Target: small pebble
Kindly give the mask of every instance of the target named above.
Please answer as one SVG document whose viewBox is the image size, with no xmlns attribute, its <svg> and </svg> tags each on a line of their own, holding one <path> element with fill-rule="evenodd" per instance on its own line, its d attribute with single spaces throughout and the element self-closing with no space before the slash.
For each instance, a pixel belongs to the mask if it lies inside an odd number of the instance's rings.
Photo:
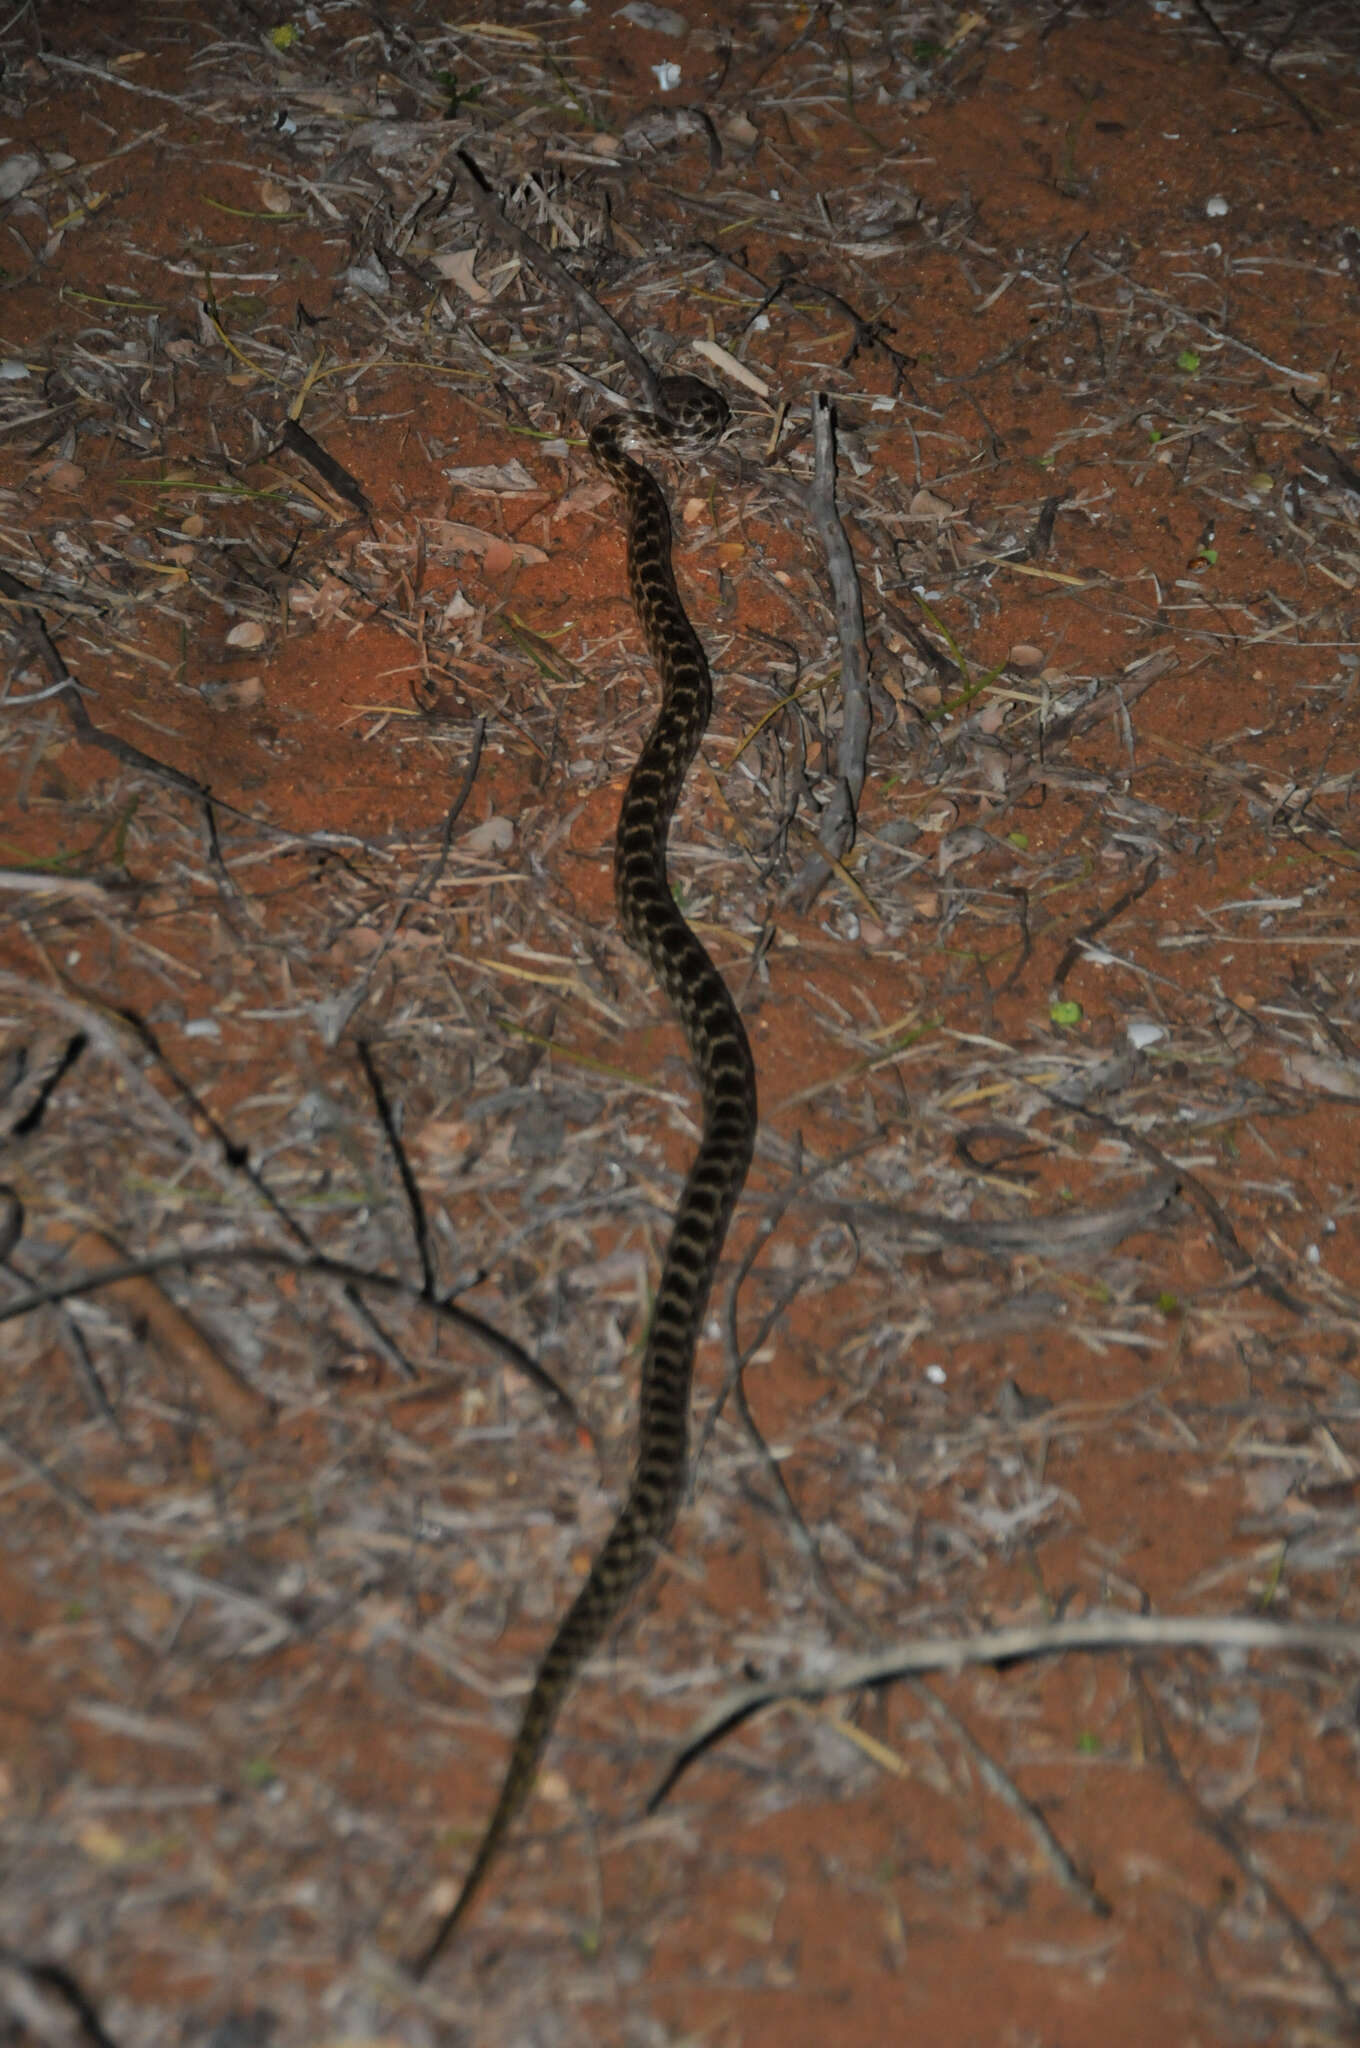
<svg viewBox="0 0 1360 2048">
<path fill-rule="evenodd" d="M 1135 1050 L 1143 1050 L 1166 1039 L 1168 1035 L 1166 1028 L 1150 1020 L 1134 1018 L 1128 1021 L 1125 1028 L 1125 1035 L 1130 1046 Z"/>
</svg>

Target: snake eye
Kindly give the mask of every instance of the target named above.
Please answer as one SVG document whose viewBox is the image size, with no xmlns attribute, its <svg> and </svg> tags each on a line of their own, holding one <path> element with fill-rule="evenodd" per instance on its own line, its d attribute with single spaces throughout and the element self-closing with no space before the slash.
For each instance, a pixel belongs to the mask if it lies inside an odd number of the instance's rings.
<svg viewBox="0 0 1360 2048">
<path fill-rule="evenodd" d="M 624 795 L 615 848 L 616 895 L 624 936 L 647 959 L 684 1027 L 704 1106 L 704 1132 L 673 1223 L 643 1357 L 641 1441 L 626 1497 L 608 1537 L 539 1664 L 497 1801 L 461 1890 L 414 1966 L 422 1977 L 470 1906 L 528 1794 L 555 1717 L 573 1682 L 638 1584 L 646 1578 L 679 1510 L 687 1473 L 687 1423 L 694 1352 L 733 1205 L 747 1177 L 756 1135 L 757 1105 L 750 1047 L 730 991 L 674 900 L 665 870 L 670 819 L 710 713 L 711 684 L 705 655 L 674 584 L 669 513 L 664 495 L 646 467 L 623 453 L 626 441 L 659 442 L 672 448 L 715 441 L 731 419 L 725 398 L 695 377 L 663 378 L 657 395 L 667 414 L 608 415 L 589 433 L 590 452 L 625 501 L 628 526 L 628 575 L 636 612 L 662 683 L 662 707 Z"/>
</svg>

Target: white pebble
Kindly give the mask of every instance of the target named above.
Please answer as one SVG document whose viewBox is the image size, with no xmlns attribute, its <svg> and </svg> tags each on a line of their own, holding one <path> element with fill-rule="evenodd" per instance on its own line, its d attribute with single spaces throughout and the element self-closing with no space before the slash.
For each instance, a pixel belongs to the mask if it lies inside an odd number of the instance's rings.
<svg viewBox="0 0 1360 2048">
<path fill-rule="evenodd" d="M 1166 1028 L 1149 1019 L 1130 1019 L 1125 1028 L 1126 1039 L 1133 1050 L 1141 1050 L 1160 1042 L 1168 1036 Z"/>
</svg>

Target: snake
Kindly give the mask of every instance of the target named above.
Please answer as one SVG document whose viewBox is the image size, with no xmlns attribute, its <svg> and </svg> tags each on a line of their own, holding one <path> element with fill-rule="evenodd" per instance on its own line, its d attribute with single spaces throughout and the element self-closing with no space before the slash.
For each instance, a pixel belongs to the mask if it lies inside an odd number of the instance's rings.
<svg viewBox="0 0 1360 2048">
<path fill-rule="evenodd" d="M 745 1028 L 724 979 L 675 902 L 668 877 L 667 846 L 674 810 L 710 718 L 714 686 L 704 648 L 679 596 L 673 568 L 671 519 L 665 493 L 650 469 L 630 451 L 638 446 L 681 453 L 713 443 L 731 417 L 721 392 L 688 374 L 658 379 L 661 412 L 630 411 L 606 417 L 589 432 L 589 452 L 625 507 L 628 593 L 660 685 L 660 707 L 628 780 L 618 821 L 614 860 L 615 901 L 622 934 L 649 966 L 683 1029 L 702 1100 L 702 1132 L 673 1216 L 641 1360 L 637 1446 L 627 1491 L 611 1528 L 537 1666 L 495 1802 L 458 1895 L 412 1967 L 422 1978 L 473 1905 L 532 1788 L 557 1715 L 583 1667 L 650 1572 L 675 1523 L 688 1480 L 689 1411 L 696 1346 L 729 1222 L 753 1158 L 758 1114 L 755 1067 Z"/>
</svg>

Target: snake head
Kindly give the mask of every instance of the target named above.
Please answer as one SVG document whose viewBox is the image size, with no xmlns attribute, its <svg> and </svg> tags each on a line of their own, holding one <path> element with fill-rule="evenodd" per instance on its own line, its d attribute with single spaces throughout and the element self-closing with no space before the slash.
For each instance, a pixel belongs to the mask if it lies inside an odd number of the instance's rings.
<svg viewBox="0 0 1360 2048">
<path fill-rule="evenodd" d="M 659 395 L 665 414 L 656 420 L 657 438 L 665 445 L 676 447 L 701 447 L 717 441 L 731 423 L 731 411 L 721 391 L 692 374 L 676 374 L 659 379 Z"/>
</svg>

